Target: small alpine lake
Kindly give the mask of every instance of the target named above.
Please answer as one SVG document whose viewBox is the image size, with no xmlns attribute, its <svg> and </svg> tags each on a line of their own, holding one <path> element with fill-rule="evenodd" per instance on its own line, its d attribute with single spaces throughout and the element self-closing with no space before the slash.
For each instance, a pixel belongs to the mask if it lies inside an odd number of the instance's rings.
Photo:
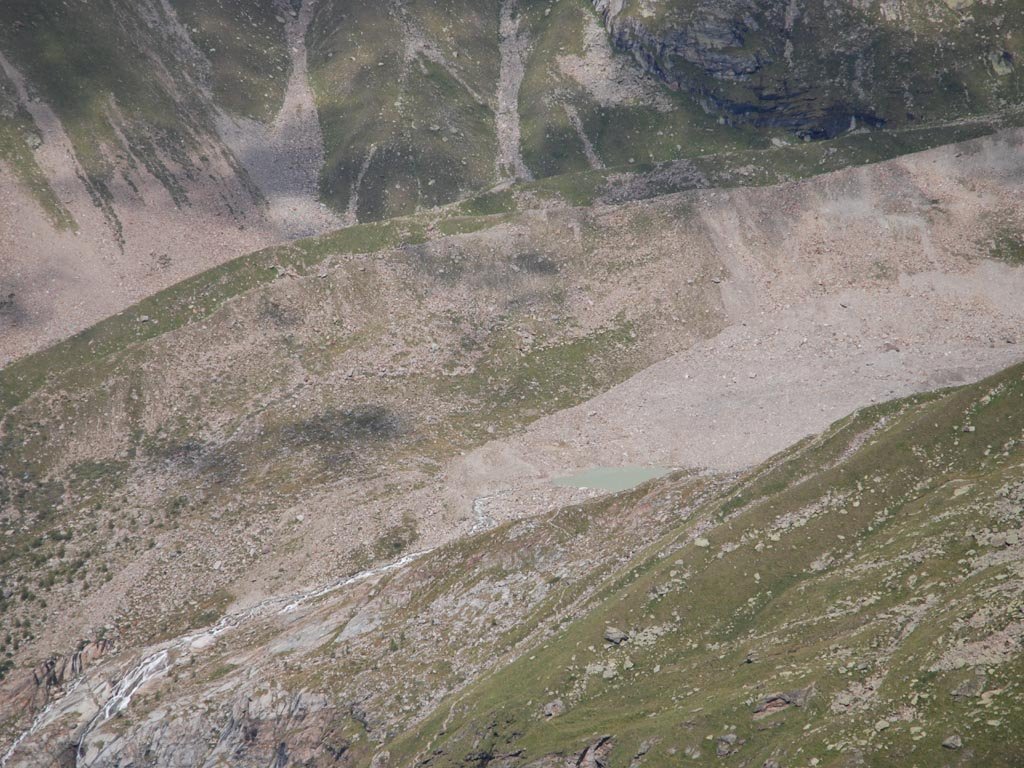
<svg viewBox="0 0 1024 768">
<path fill-rule="evenodd" d="M 552 481 L 554 485 L 562 487 L 570 487 L 617 492 L 628 490 L 650 480 L 662 477 L 668 474 L 671 470 L 662 467 L 644 466 L 624 466 L 620 467 L 594 467 L 568 476 L 556 478 Z"/>
</svg>

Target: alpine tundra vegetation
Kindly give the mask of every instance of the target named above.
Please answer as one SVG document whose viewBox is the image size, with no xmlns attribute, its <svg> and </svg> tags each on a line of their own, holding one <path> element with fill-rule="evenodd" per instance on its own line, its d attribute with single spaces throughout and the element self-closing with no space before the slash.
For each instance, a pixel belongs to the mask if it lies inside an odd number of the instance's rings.
<svg viewBox="0 0 1024 768">
<path fill-rule="evenodd" d="M 943 767 L 1024 766 L 1024 1 L 992 0 L 3 0 L 0 12 L 0 768 L 328 768 Z"/>
</svg>

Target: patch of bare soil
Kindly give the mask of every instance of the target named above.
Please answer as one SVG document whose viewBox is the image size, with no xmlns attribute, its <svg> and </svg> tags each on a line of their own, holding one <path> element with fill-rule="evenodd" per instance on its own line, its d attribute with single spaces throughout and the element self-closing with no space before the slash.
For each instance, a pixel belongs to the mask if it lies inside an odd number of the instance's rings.
<svg viewBox="0 0 1024 768">
<path fill-rule="evenodd" d="M 530 42 L 520 28 L 517 0 L 504 0 L 501 7 L 500 26 L 500 67 L 497 94 L 496 127 L 498 145 L 497 174 L 499 178 L 530 179 L 532 175 L 526 166 L 521 152 L 520 120 L 518 103 L 520 87 L 525 75 L 525 64 Z"/>
<path fill-rule="evenodd" d="M 453 498 L 467 508 L 475 498 L 488 498 L 495 519 L 520 514 L 540 497 L 558 498 L 550 479 L 596 465 L 652 465 L 728 472 L 753 465 L 860 407 L 917 392 L 974 381 L 1024 359 L 1024 270 L 984 258 L 984 242 L 996 213 L 1021 196 L 1024 184 L 1020 131 L 978 144 L 972 153 L 946 147 L 904 159 L 775 188 L 704 194 L 697 211 L 726 270 L 715 282 L 730 322 L 719 335 L 666 359 L 589 402 L 538 421 L 514 439 L 494 441 L 451 464 Z"/>
</svg>

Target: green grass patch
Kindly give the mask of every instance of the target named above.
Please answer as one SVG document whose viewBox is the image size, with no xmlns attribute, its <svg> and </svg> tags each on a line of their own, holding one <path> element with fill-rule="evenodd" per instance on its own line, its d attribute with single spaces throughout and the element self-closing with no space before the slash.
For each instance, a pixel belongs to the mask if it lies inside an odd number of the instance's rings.
<svg viewBox="0 0 1024 768">
<path fill-rule="evenodd" d="M 189 33 L 190 39 L 211 64 L 211 85 L 216 102 L 232 113 L 264 122 L 272 121 L 282 105 L 291 67 L 284 24 L 279 21 L 285 12 L 272 2 L 254 3 L 244 0 L 219 0 L 213 3 L 202 0 L 171 0 L 179 19 Z"/>
<path fill-rule="evenodd" d="M 1008 264 L 1012 266 L 1024 266 L 1024 234 L 1015 231 L 1003 230 L 998 233 L 991 243 L 989 254 L 991 258 Z"/>
</svg>

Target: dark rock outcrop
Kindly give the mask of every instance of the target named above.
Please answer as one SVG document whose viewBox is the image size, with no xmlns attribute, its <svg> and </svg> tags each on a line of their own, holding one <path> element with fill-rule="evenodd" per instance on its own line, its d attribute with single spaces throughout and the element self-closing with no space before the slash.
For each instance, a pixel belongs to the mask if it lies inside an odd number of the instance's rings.
<svg viewBox="0 0 1024 768">
<path fill-rule="evenodd" d="M 967 19 L 929 17 L 925 22 L 912 13 L 893 20 L 879 10 L 866 11 L 844 3 L 825 3 L 820 0 L 791 0 L 760 3 L 749 0 L 674 0 L 648 15 L 624 9 L 622 0 L 593 0 L 616 48 L 631 55 L 644 70 L 671 88 L 692 94 L 708 112 L 730 123 L 787 129 L 805 138 L 830 138 L 858 126 L 899 126 L 924 120 L 944 120 L 997 108 L 1000 96 L 1015 93 L 1014 52 L 1002 50 L 1001 20 L 981 7 Z M 998 54 L 986 59 L 990 48 Z"/>
<path fill-rule="evenodd" d="M 763 698 L 756 704 L 753 717 L 757 719 L 763 718 L 792 707 L 803 707 L 814 694 L 814 685 L 805 688 L 792 691 L 773 693 Z"/>
</svg>

